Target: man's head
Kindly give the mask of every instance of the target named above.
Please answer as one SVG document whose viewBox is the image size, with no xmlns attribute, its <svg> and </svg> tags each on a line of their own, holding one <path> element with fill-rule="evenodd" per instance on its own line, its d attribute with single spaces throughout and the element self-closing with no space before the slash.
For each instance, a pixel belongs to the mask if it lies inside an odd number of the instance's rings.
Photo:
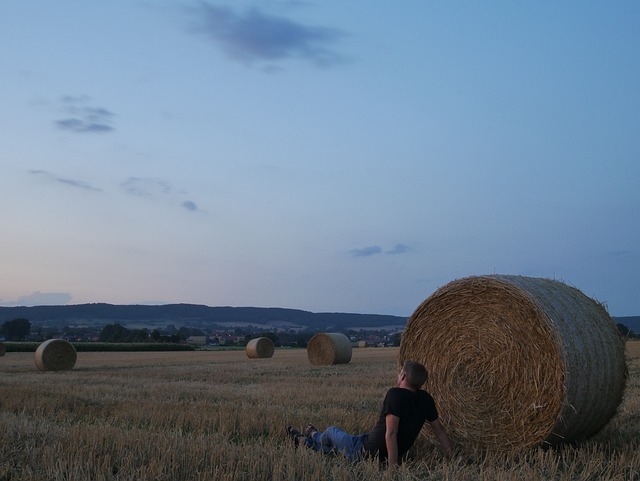
<svg viewBox="0 0 640 481">
<path fill-rule="evenodd" d="M 401 372 L 400 373 L 399 378 L 403 378 L 401 377 L 404 376 L 406 383 L 410 385 L 414 389 L 420 389 L 427 380 L 428 376 L 428 372 L 424 366 L 417 362 L 408 360 L 404 362 Z"/>
</svg>

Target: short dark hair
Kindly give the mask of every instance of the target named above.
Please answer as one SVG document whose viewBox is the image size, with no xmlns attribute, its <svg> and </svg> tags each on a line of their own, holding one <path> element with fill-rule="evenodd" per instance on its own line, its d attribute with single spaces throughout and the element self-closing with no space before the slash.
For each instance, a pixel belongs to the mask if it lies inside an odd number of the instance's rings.
<svg viewBox="0 0 640 481">
<path fill-rule="evenodd" d="M 416 389 L 420 389 L 425 382 L 426 382 L 428 377 L 428 373 L 425 367 L 421 364 L 414 361 L 408 360 L 404 362 L 402 369 L 404 372 L 410 385 Z"/>
</svg>

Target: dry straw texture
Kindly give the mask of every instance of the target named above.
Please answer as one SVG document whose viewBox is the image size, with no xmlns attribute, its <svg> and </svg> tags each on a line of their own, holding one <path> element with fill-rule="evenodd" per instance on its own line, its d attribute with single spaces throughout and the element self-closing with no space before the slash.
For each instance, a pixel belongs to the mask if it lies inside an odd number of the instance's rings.
<svg viewBox="0 0 640 481">
<path fill-rule="evenodd" d="M 4 343 L 0 343 L 0 357 L 5 355 L 6 353 L 6 345 Z"/>
<path fill-rule="evenodd" d="M 603 306 L 584 295 L 581 291 L 555 280 L 515 276 L 495 275 L 464 278 L 450 283 L 439 289 L 419 306 L 409 320 L 402 337 L 399 360 L 412 359 L 424 363 L 430 373 L 427 388 L 436 399 L 441 418 L 455 442 L 465 449 L 518 450 L 539 445 L 583 440 L 600 431 L 615 413 L 622 399 L 627 375 L 624 345 L 615 325 Z"/>
<path fill-rule="evenodd" d="M 54 371 L 69 370 L 73 368 L 77 359 L 77 354 L 73 345 L 65 340 L 59 339 L 50 339 L 40 344 L 35 353 L 35 363 L 38 369 L 42 371 Z"/>
<path fill-rule="evenodd" d="M 481 481 L 640 481 L 640 342 L 627 342 L 630 357 L 630 374 L 624 400 L 616 416 L 601 432 L 584 443 L 564 449 L 532 449 L 513 457 L 508 453 L 481 453 L 445 459 L 441 449 L 424 436 L 417 439 L 409 459 L 390 476 L 372 459 L 353 465 L 340 456 L 323 456 L 309 449 L 295 449 L 282 428 L 290 425 L 303 429 L 309 421 L 319 428 L 335 424 L 352 433 L 367 432 L 376 421 L 387 387 L 396 380 L 399 348 L 354 349 L 351 364 L 339 366 L 311 366 L 305 349 L 278 350 L 270 362 L 251 362 L 243 350 L 205 350 L 182 352 L 78 352 L 83 368 L 44 375 L 33 367 L 33 352 L 11 352 L 11 362 L 0 362 L 0 388 L 4 394 L 0 402 L 0 481 L 121 481 L 128 480 L 151 481 L 370 481 Z"/>
<path fill-rule="evenodd" d="M 250 340 L 247 344 L 246 349 L 246 353 L 249 358 L 271 358 L 274 353 L 274 343 L 270 338 L 266 337 L 261 337 Z"/>
<path fill-rule="evenodd" d="M 309 361 L 314 365 L 324 365 L 345 364 L 350 362 L 352 355 L 352 346 L 351 342 L 347 336 L 341 333 L 318 333 L 311 338 L 307 346 L 307 352 Z"/>
</svg>

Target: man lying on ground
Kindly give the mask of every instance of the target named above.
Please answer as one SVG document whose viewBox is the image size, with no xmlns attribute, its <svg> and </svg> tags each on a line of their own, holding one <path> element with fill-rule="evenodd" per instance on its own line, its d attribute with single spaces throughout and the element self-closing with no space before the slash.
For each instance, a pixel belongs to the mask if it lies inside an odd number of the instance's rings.
<svg viewBox="0 0 640 481">
<path fill-rule="evenodd" d="M 297 446 L 302 445 L 324 453 L 339 452 L 353 462 L 369 457 L 377 457 L 382 462 L 387 462 L 390 468 L 395 467 L 412 446 L 423 427 L 424 423 L 428 422 L 434 434 L 442 446 L 447 456 L 452 456 L 453 450 L 451 441 L 443 425 L 439 420 L 435 403 L 431 395 L 421 388 L 426 381 L 428 374 L 426 369 L 422 364 L 412 361 L 406 361 L 399 374 L 396 386 L 387 391 L 377 423 L 369 433 L 357 435 L 351 435 L 334 426 L 329 427 L 323 431 L 319 431 L 311 424 L 307 425 L 303 433 L 292 427 L 287 427 L 287 433 Z"/>
</svg>

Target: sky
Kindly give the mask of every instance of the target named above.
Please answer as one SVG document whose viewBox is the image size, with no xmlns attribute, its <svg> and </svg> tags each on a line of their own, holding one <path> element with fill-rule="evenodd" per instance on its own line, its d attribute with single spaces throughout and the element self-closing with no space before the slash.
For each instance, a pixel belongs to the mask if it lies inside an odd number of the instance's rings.
<svg viewBox="0 0 640 481">
<path fill-rule="evenodd" d="M 315 1 L 271 0 L 250 1 L 114 0 L 108 2 L 5 0 L 0 5 L 0 197 L 2 204 L 0 247 L 0 306 L 94 303 L 133 304 L 193 303 L 214 306 L 288 307 L 317 312 L 346 312 L 408 316 L 436 289 L 463 277 L 494 273 L 560 279 L 605 305 L 612 316 L 640 316 L 640 2 L 551 1 L 525 2 L 331 0 Z"/>
</svg>

